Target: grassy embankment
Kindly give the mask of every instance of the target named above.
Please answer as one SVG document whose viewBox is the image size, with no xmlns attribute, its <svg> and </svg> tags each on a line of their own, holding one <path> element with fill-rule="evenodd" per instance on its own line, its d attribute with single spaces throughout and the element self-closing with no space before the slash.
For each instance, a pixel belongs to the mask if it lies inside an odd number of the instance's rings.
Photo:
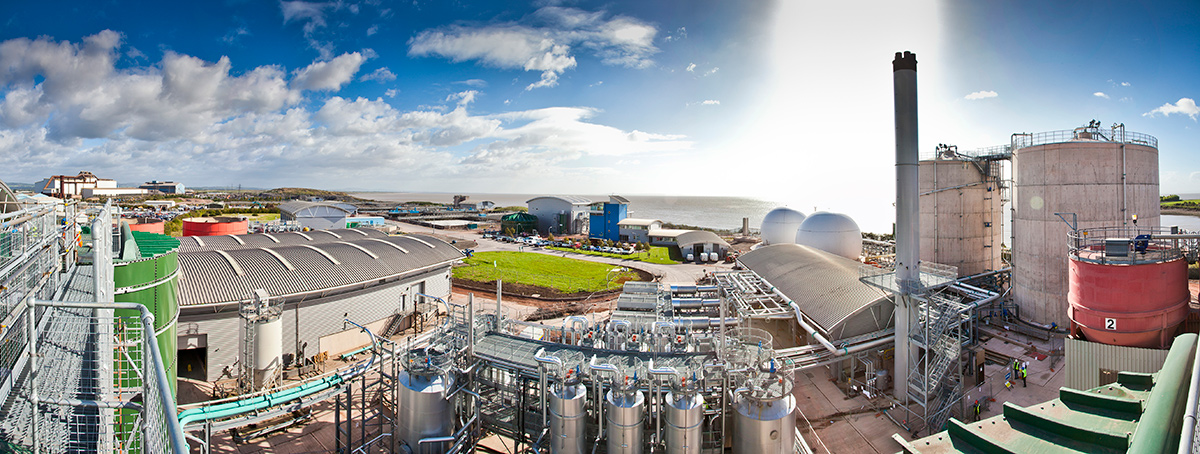
<svg viewBox="0 0 1200 454">
<path fill-rule="evenodd" d="M 682 262 L 678 257 L 671 253 L 671 248 L 658 246 L 651 246 L 650 251 L 639 251 L 629 255 L 617 254 L 594 251 L 588 251 L 580 249 L 556 247 L 547 247 L 546 249 L 559 251 L 572 252 L 582 254 L 638 261 L 657 264 L 677 264 Z"/>
<path fill-rule="evenodd" d="M 625 281 L 637 279 L 637 273 L 630 270 L 614 271 L 614 265 L 534 253 L 505 251 L 477 252 L 472 256 L 463 260 L 466 266 L 454 267 L 453 278 L 482 282 L 490 282 L 499 279 L 505 282 L 551 288 L 567 293 L 576 292 L 592 292 L 620 288 Z"/>
</svg>

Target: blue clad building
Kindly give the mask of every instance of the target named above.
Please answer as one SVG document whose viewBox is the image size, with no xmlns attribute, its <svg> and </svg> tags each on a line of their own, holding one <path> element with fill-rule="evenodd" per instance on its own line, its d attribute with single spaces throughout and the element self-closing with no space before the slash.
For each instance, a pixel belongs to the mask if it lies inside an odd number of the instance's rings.
<svg viewBox="0 0 1200 454">
<path fill-rule="evenodd" d="M 591 205 L 589 237 L 616 241 L 620 241 L 619 223 L 627 217 L 629 200 L 621 196 L 611 195 L 609 202 L 599 202 Z"/>
</svg>

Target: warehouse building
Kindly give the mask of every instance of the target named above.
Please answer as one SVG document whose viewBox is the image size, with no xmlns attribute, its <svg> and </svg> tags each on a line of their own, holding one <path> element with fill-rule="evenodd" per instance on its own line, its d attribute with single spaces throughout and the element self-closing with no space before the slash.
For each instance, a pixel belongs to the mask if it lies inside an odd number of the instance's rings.
<svg viewBox="0 0 1200 454">
<path fill-rule="evenodd" d="M 538 218 L 537 230 L 543 234 L 565 235 L 576 234 L 588 235 L 591 212 L 591 201 L 586 198 L 575 196 L 540 196 L 527 201 L 528 213 Z"/>
<path fill-rule="evenodd" d="M 725 241 L 713 232 L 698 230 L 694 230 L 681 234 L 676 237 L 676 245 L 679 249 L 682 256 L 687 257 L 689 254 L 699 258 L 703 254 L 717 254 L 717 259 L 723 259 L 730 249 L 730 245 Z"/>
<path fill-rule="evenodd" d="M 279 205 L 282 221 L 296 221 L 301 227 L 313 230 L 320 230 L 345 228 L 347 218 L 356 215 L 357 207 L 349 204 L 326 202 L 292 201 Z"/>
<path fill-rule="evenodd" d="M 650 219 L 624 218 L 618 224 L 620 242 L 646 243 L 650 242 L 650 237 L 649 232 L 653 230 L 659 230 L 663 227 L 661 220 Z"/>
<path fill-rule="evenodd" d="M 411 323 L 419 293 L 444 298 L 450 297 L 450 266 L 465 255 L 448 243 L 427 235 L 389 236 L 372 229 L 340 229 L 319 231 L 180 238 L 179 252 L 179 322 L 178 351 L 181 376 L 211 381 L 236 371 L 244 320 L 239 316 L 239 304 L 252 301 L 256 289 L 265 290 L 272 304 L 281 304 L 284 363 L 326 352 L 331 358 L 370 341 L 359 330 L 343 321 L 349 319 L 383 335 Z"/>
<path fill-rule="evenodd" d="M 102 179 L 87 171 L 81 171 L 77 176 L 59 175 L 38 181 L 35 187 L 37 192 L 59 198 L 67 198 L 77 196 L 84 196 L 83 189 L 110 188 L 117 188 L 117 182 L 112 179 Z"/>
<path fill-rule="evenodd" d="M 138 188 L 169 194 L 182 194 L 186 192 L 183 184 L 169 181 L 164 182 L 156 181 L 151 181 L 143 184 Z"/>
</svg>

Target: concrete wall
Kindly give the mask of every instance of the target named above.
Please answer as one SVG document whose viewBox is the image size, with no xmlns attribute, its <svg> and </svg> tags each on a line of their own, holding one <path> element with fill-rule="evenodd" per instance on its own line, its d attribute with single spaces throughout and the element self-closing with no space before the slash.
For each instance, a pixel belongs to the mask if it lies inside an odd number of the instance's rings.
<svg viewBox="0 0 1200 454">
<path fill-rule="evenodd" d="M 957 266 L 960 277 L 998 269 L 1001 265 L 1001 245 L 1004 241 L 1002 203 L 998 182 L 983 173 L 975 163 L 957 160 L 933 160 L 920 162 L 920 239 L 921 261 Z M 990 165 L 1001 165 L 997 162 Z"/>
<path fill-rule="evenodd" d="M 1014 252 L 1013 294 L 1022 318 L 1041 324 L 1055 323 L 1068 327 L 1067 304 L 1068 277 L 1067 234 L 1071 228 L 1053 213 L 1076 213 L 1079 229 L 1118 226 L 1132 214 L 1138 214 L 1141 226 L 1158 226 L 1160 222 L 1158 149 L 1146 146 L 1127 144 L 1123 164 L 1121 143 L 1073 141 L 1022 148 L 1014 153 L 1014 208 Z M 1126 184 L 1122 185 L 1122 166 L 1126 172 Z M 1122 213 L 1122 203 L 1127 196 L 1127 209 Z"/>
<path fill-rule="evenodd" d="M 397 281 L 356 291 L 323 298 L 285 302 L 283 309 L 283 354 L 296 353 L 300 344 L 307 343 L 302 355 L 310 357 L 322 351 L 328 351 L 331 356 L 343 353 L 369 343 L 369 339 L 356 328 L 343 323 L 344 317 L 361 324 L 370 324 L 369 328 L 377 327 L 397 311 L 412 310 L 414 298 L 424 281 L 424 293 L 444 298 L 450 297 L 449 266 Z M 206 374 L 209 381 L 219 379 L 224 368 L 228 366 L 235 377 L 238 372 L 234 366 L 240 354 L 241 322 L 236 307 L 226 307 L 219 313 L 210 309 L 184 310 L 179 319 L 180 344 L 181 348 L 202 335 L 207 338 L 207 355 Z"/>
</svg>

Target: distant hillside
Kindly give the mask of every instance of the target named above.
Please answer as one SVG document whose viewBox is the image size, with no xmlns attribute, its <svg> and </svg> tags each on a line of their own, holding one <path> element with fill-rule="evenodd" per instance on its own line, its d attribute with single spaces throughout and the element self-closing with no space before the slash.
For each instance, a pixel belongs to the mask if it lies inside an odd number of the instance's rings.
<svg viewBox="0 0 1200 454">
<path fill-rule="evenodd" d="M 259 197 L 269 197 L 278 198 L 286 200 L 295 198 L 318 197 L 328 200 L 334 200 L 351 202 L 364 201 L 361 199 L 347 195 L 347 193 L 338 191 L 330 191 L 307 188 L 276 188 L 260 193 Z"/>
<path fill-rule="evenodd" d="M 16 191 L 34 191 L 35 185 L 34 183 L 24 183 L 8 182 L 4 182 L 11 190 Z"/>
</svg>

